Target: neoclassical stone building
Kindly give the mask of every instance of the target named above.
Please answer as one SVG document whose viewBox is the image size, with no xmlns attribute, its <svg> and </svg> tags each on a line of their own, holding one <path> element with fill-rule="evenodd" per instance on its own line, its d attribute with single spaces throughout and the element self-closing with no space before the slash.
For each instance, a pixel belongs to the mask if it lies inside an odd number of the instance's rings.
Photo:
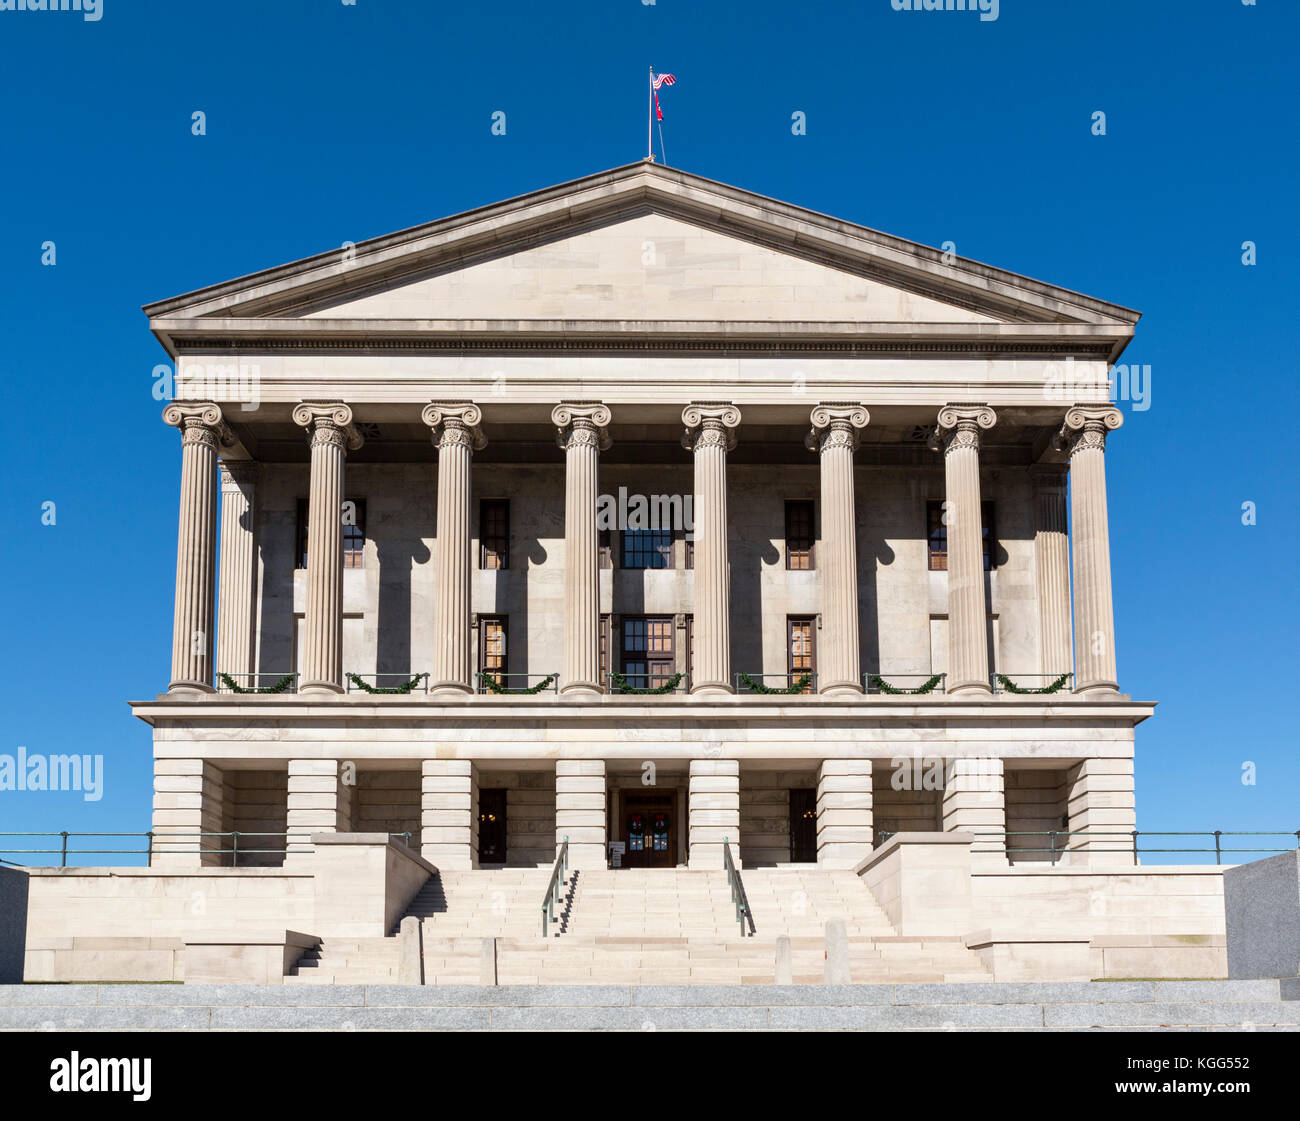
<svg viewBox="0 0 1300 1121">
<path fill-rule="evenodd" d="M 853 868 L 889 833 L 973 829 L 992 859 L 1044 860 L 1047 833 L 1077 862 L 1096 861 L 1133 822 L 1133 730 L 1154 708 L 1121 692 L 1115 661 L 1104 448 L 1122 418 L 1108 400 L 1108 370 L 1133 336 L 1137 312 L 653 163 L 637 163 L 147 306 L 152 330 L 177 364 L 176 396 L 163 418 L 179 430 L 182 474 L 171 686 L 133 711 L 154 728 L 156 864 L 282 864 L 322 831 L 401 833 L 438 868 L 548 865 L 566 837 L 577 867 L 678 865 L 718 869 L 727 838 L 748 866 L 794 863 Z"/>
</svg>

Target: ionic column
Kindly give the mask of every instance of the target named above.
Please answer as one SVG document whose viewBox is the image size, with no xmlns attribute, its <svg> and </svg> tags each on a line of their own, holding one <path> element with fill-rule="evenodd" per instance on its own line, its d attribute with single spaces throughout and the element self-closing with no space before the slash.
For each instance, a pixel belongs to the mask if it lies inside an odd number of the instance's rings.
<svg viewBox="0 0 1300 1121">
<path fill-rule="evenodd" d="M 252 684 L 245 676 L 254 672 L 254 636 L 253 615 L 255 603 L 256 567 L 254 524 L 254 501 L 257 465 L 247 461 L 222 461 L 221 469 L 220 556 L 216 667 L 218 672 L 230 674 L 236 682 L 246 687 Z"/>
<path fill-rule="evenodd" d="M 309 430 L 311 455 L 308 518 L 307 592 L 300 692 L 343 692 L 342 643 L 343 624 L 342 511 L 346 452 L 358 449 L 364 441 L 352 424 L 353 412 L 346 404 L 305 402 L 293 408 L 293 421 Z"/>
<path fill-rule="evenodd" d="M 695 759 L 689 765 L 688 807 L 689 869 L 715 870 L 724 868 L 723 841 L 730 842 L 733 861 L 740 862 L 740 815 L 739 760 Z"/>
<path fill-rule="evenodd" d="M 946 515 L 948 558 L 948 631 L 949 653 L 946 690 L 950 694 L 990 692 L 987 640 L 987 607 L 984 584 L 979 446 L 981 429 L 991 429 L 997 420 L 993 409 L 983 405 L 949 405 L 940 410 L 933 446 L 942 447 L 945 458 Z"/>
<path fill-rule="evenodd" d="M 1119 410 L 1109 406 L 1077 406 L 1067 411 L 1059 441 L 1069 452 L 1071 489 L 1071 527 L 1075 605 L 1075 691 L 1118 691 L 1114 640 L 1114 629 L 1104 457 L 1107 432 L 1121 426 L 1123 417 Z"/>
<path fill-rule="evenodd" d="M 819 661 L 819 691 L 823 693 L 862 693 L 859 645 L 858 584 L 854 472 L 854 455 L 858 442 L 857 430 L 866 426 L 870 416 L 863 406 L 830 404 L 814 407 L 811 416 L 812 429 L 806 442 L 808 447 L 820 452 L 821 516 L 821 546 L 817 561 L 820 568 L 823 624 Z"/>
<path fill-rule="evenodd" d="M 741 420 L 740 410 L 731 404 L 693 403 L 684 409 L 682 417 L 686 430 L 682 438 L 683 446 L 694 453 L 694 593 L 695 647 L 692 692 L 732 692 L 729 625 L 729 581 L 726 456 L 736 443 L 735 431 Z"/>
<path fill-rule="evenodd" d="M 217 465 L 218 444 L 232 442 L 218 405 L 211 403 L 176 402 L 164 408 L 163 418 L 166 423 L 182 430 L 182 472 L 180 496 L 171 679 L 169 688 L 174 691 L 213 692 L 212 668 L 216 527 L 218 498 Z"/>
<path fill-rule="evenodd" d="M 599 563 L 597 517 L 599 453 L 610 446 L 607 427 L 612 419 L 610 409 L 600 404 L 562 403 L 552 411 L 552 422 L 558 427 L 557 444 L 566 452 L 565 527 L 565 620 L 562 692 L 601 693 L 599 635 Z"/>
<path fill-rule="evenodd" d="M 604 760 L 557 760 L 556 765 L 556 854 L 567 836 L 569 843 L 569 866 L 581 870 L 604 870 L 607 866 L 606 765 Z"/>
<path fill-rule="evenodd" d="M 448 404 L 433 403 L 423 408 L 422 419 L 432 430 L 432 437 L 438 448 L 437 518 L 435 548 L 436 588 L 434 615 L 434 652 L 431 688 L 439 691 L 473 692 L 470 650 L 471 574 L 470 533 L 471 469 L 472 453 L 485 447 L 487 442 L 478 427 L 482 417 L 479 407 L 464 402 Z"/>
<path fill-rule="evenodd" d="M 1035 532 L 1035 559 L 1040 640 L 1040 673 L 1054 677 L 1070 672 L 1072 667 L 1072 637 L 1066 491 L 1068 470 L 1064 464 L 1039 464 L 1029 469 L 1034 486 Z"/>
</svg>

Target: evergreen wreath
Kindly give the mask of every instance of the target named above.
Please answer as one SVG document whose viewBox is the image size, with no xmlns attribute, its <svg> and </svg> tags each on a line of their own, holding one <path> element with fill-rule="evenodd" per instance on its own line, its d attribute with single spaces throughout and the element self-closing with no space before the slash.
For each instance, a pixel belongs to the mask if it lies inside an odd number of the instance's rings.
<svg viewBox="0 0 1300 1121">
<path fill-rule="evenodd" d="M 289 674 L 282 677 L 272 685 L 267 687 L 244 687 L 240 685 L 227 673 L 219 673 L 219 679 L 232 693 L 241 694 L 281 694 L 286 692 L 293 683 L 294 675 Z"/>
<path fill-rule="evenodd" d="M 398 686 L 392 687 L 371 686 L 356 674 L 350 672 L 347 676 L 349 681 L 364 693 L 379 695 L 406 695 L 411 693 L 419 684 L 423 678 L 424 674 L 417 674 L 408 681 Z"/>
<path fill-rule="evenodd" d="M 481 683 L 489 692 L 499 695 L 536 695 L 552 685 L 559 675 L 553 674 L 549 675 L 534 686 L 516 689 L 509 688 L 498 682 L 494 676 L 480 671 L 478 675 Z"/>
<path fill-rule="evenodd" d="M 1053 694 L 1059 692 L 1070 678 L 1071 674 L 1067 673 L 1063 674 L 1046 686 L 1034 688 L 1027 688 L 1018 686 L 1007 676 L 999 673 L 994 675 L 997 681 L 1004 691 L 1011 694 L 1030 695 L 1038 695 Z"/>
<path fill-rule="evenodd" d="M 811 673 L 805 673 L 792 684 L 783 688 L 769 687 L 742 671 L 739 675 L 740 680 L 752 693 L 768 695 L 793 695 L 801 693 L 811 684 L 813 678 Z"/>
<path fill-rule="evenodd" d="M 870 682 L 875 684 L 882 694 L 893 695 L 924 695 L 933 692 L 943 680 L 943 675 L 934 675 L 917 688 L 906 688 L 894 686 L 878 675 L 872 673 L 869 677 Z"/>
</svg>

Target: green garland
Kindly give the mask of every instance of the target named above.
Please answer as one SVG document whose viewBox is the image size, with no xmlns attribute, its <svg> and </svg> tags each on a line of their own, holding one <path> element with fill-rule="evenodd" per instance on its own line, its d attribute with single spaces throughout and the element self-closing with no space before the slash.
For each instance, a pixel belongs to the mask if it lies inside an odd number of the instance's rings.
<svg viewBox="0 0 1300 1121">
<path fill-rule="evenodd" d="M 878 675 L 870 674 L 869 681 L 877 686 L 882 694 L 893 695 L 925 695 L 934 691 L 943 679 L 943 675 L 934 675 L 917 688 L 904 688 L 893 686 Z"/>
<path fill-rule="evenodd" d="M 742 672 L 738 675 L 741 682 L 748 687 L 750 691 L 757 694 L 772 695 L 793 695 L 801 693 L 811 684 L 813 678 L 811 673 L 805 673 L 791 685 L 783 688 L 766 687 L 761 681 L 756 680 L 746 673 Z"/>
<path fill-rule="evenodd" d="M 478 676 L 483 686 L 491 693 L 501 695 L 535 695 L 550 687 L 559 675 L 552 674 L 533 686 L 520 689 L 513 689 L 503 686 L 491 675 L 480 671 Z"/>
<path fill-rule="evenodd" d="M 240 694 L 281 694 L 286 692 L 293 683 L 295 675 L 289 674 L 284 676 L 271 686 L 261 688 L 255 687 L 247 688 L 240 686 L 228 673 L 219 673 L 220 681 L 233 693 Z"/>
<path fill-rule="evenodd" d="M 350 672 L 347 676 L 349 681 L 364 693 L 379 695 L 406 695 L 411 693 L 420 683 L 424 675 L 418 673 L 408 681 L 399 686 L 384 688 L 369 685 L 356 674 Z"/>
<path fill-rule="evenodd" d="M 1059 692 L 1070 678 L 1072 674 L 1066 673 L 1061 675 L 1047 686 L 1035 688 L 1023 688 L 1018 686 L 1008 677 L 999 673 L 994 676 L 1005 692 L 1013 694 L 1030 695 L 1036 695 L 1053 694 Z"/>
<path fill-rule="evenodd" d="M 657 687 L 638 688 L 630 685 L 625 675 L 617 672 L 610 673 L 611 681 L 619 692 L 624 694 L 645 695 L 661 695 L 673 692 L 683 679 L 683 674 L 677 673 L 663 684 Z"/>
</svg>

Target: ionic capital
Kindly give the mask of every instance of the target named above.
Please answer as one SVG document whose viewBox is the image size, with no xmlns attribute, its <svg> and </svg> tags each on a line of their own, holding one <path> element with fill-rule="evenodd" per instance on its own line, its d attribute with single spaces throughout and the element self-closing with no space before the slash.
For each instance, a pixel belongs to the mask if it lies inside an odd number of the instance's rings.
<svg viewBox="0 0 1300 1121">
<path fill-rule="evenodd" d="M 183 445 L 203 445 L 215 450 L 220 446 L 232 446 L 235 442 L 233 434 L 224 420 L 220 407 L 212 402 L 183 402 L 172 402 L 164 408 L 162 416 L 165 423 L 181 430 Z"/>
<path fill-rule="evenodd" d="M 980 431 L 990 429 L 995 425 L 997 419 L 995 411 L 989 405 L 973 404 L 954 404 L 945 406 L 938 413 L 936 428 L 930 440 L 931 450 L 943 450 L 945 455 L 961 448 L 978 450 L 980 443 Z"/>
<path fill-rule="evenodd" d="M 730 452 L 736 445 L 735 429 L 740 425 L 741 411 L 733 404 L 716 402 L 693 402 L 683 410 L 682 419 L 685 429 L 681 441 L 684 448 L 692 451 L 701 447 L 719 447 Z"/>
<path fill-rule="evenodd" d="M 292 416 L 295 423 L 309 431 L 311 447 L 332 445 L 355 451 L 363 445 L 364 440 L 353 424 L 353 414 L 350 407 L 340 402 L 303 402 L 294 407 Z"/>
<path fill-rule="evenodd" d="M 567 451 L 570 447 L 589 446 L 602 451 L 607 450 L 612 444 L 607 429 L 612 419 L 611 410 L 603 404 L 590 402 L 562 402 L 553 409 L 551 418 L 557 429 L 557 445 Z"/>
<path fill-rule="evenodd" d="M 805 440 L 805 446 L 810 450 L 822 452 L 839 448 L 855 451 L 858 445 L 858 430 L 864 428 L 870 421 L 868 410 L 863 406 L 851 403 L 826 403 L 817 405 L 811 412 L 811 423 L 812 427 Z"/>
<path fill-rule="evenodd" d="M 482 419 L 481 409 L 471 402 L 434 403 L 425 406 L 421 414 L 423 422 L 431 428 L 433 441 L 439 448 L 462 447 L 472 451 L 482 450 L 488 443 L 479 426 Z"/>
<path fill-rule="evenodd" d="M 1097 450 L 1104 451 L 1107 432 L 1117 429 L 1123 424 L 1123 415 L 1117 408 L 1108 405 L 1100 406 L 1076 405 L 1066 412 L 1062 427 L 1056 438 L 1058 448 L 1067 450 L 1071 457 L 1080 450 Z"/>
</svg>

